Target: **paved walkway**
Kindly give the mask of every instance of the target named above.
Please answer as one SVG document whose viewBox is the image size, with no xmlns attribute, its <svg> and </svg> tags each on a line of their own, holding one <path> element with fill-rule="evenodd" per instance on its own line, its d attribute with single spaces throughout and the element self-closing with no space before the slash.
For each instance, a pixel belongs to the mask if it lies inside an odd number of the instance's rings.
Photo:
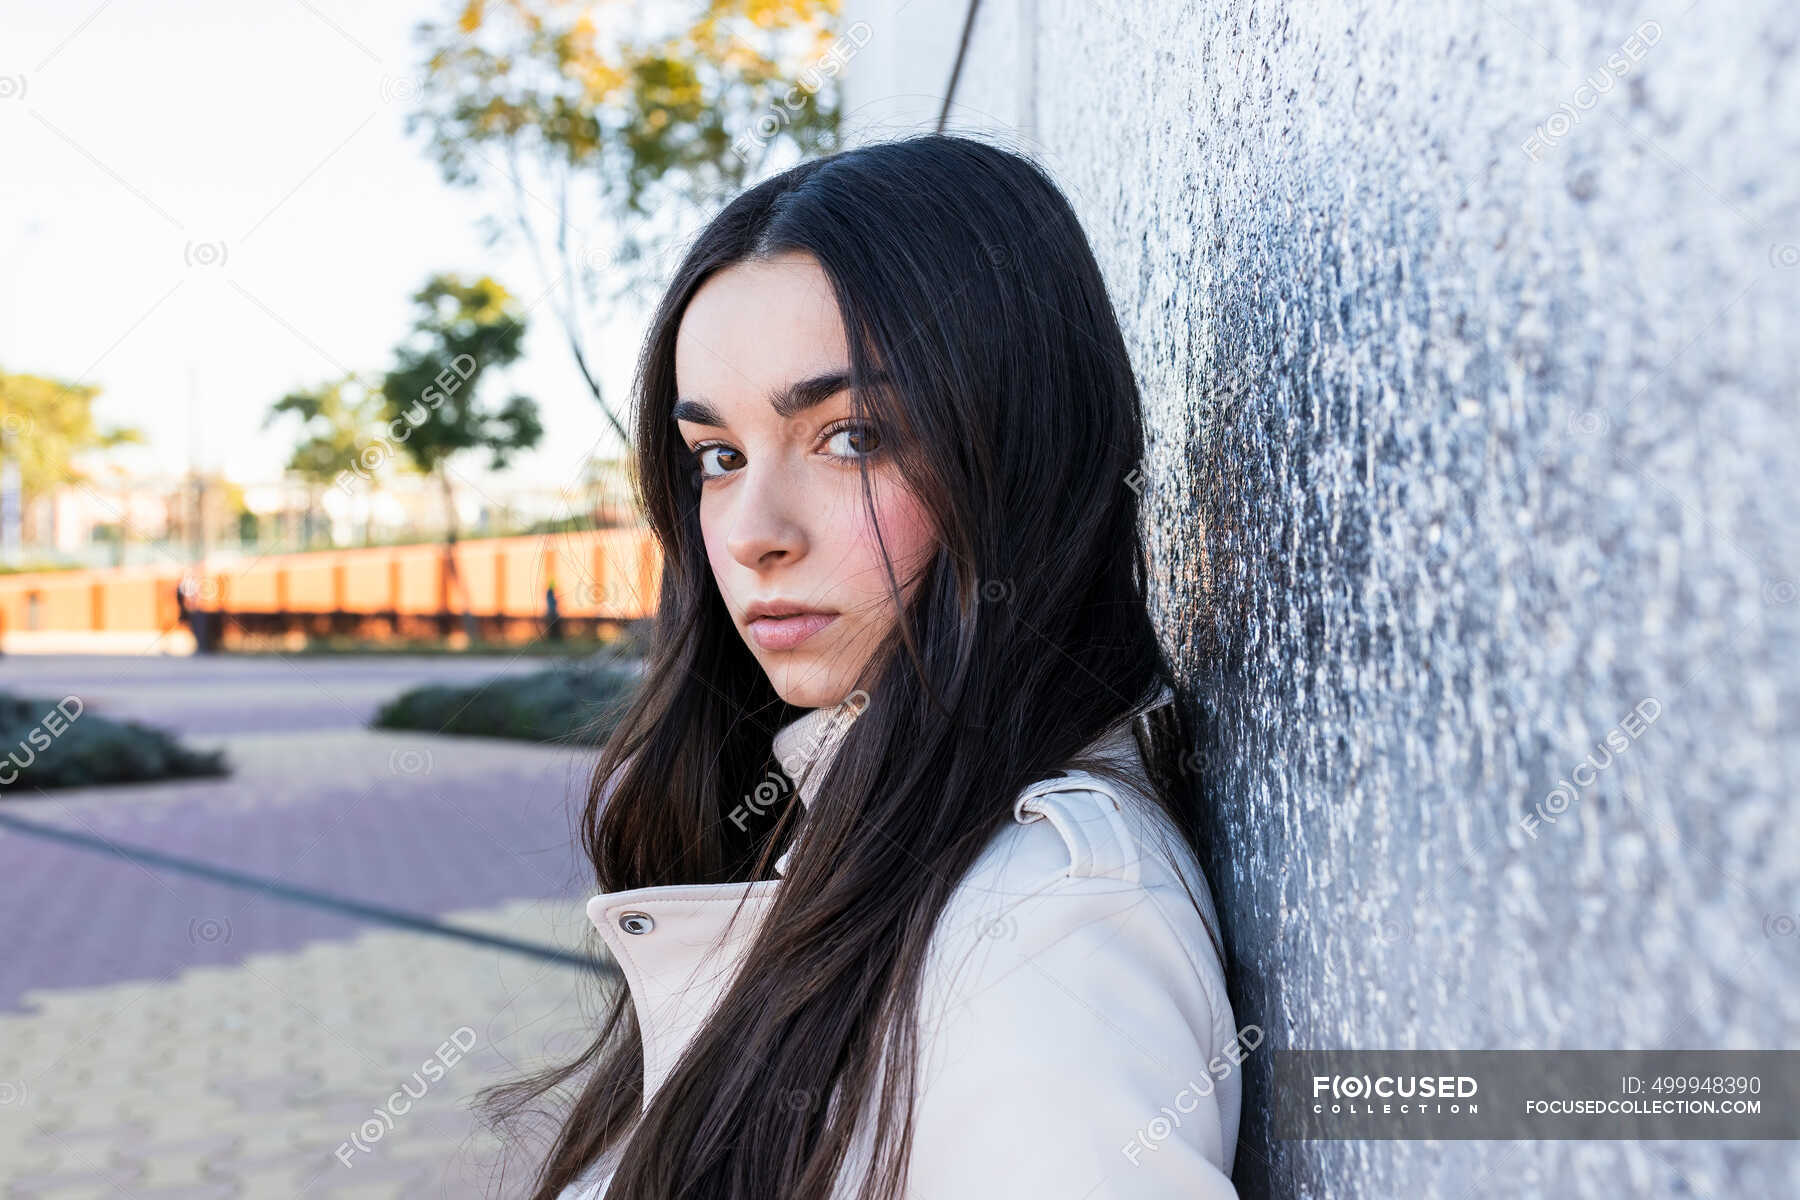
<svg viewBox="0 0 1800 1200">
<path fill-rule="evenodd" d="M 591 890 L 571 836 L 593 752 L 496 740 L 379 733 L 358 727 L 375 705 L 412 681 L 488 676 L 497 664 L 423 658 L 415 675 L 393 660 L 137 661 L 167 674 L 105 660 L 65 660 L 60 678 L 43 663 L 9 657 L 4 686 L 26 695 L 78 693 L 96 712 L 158 720 L 198 745 L 223 746 L 237 768 L 228 779 L 5 796 L 0 813 L 74 835 L 67 841 L 0 824 L 0 867 L 8 913 L 5 953 L 0 953 L 0 1197 L 516 1196 L 521 1165 L 496 1178 L 496 1146 L 464 1106 L 476 1088 L 581 1045 L 589 1034 L 597 982 L 585 968 L 435 934 L 375 924 L 352 911 L 157 865 L 162 855 L 560 951 L 596 953 L 581 905 Z"/>
<path fill-rule="evenodd" d="M 502 1181 L 498 1145 L 465 1107 L 474 1090 L 574 1047 L 584 1025 L 575 969 L 441 939 L 383 930 L 344 940 L 319 940 L 300 950 L 252 954 L 234 965 L 190 968 L 169 979 L 33 992 L 35 1014 L 0 1019 L 0 1195 L 66 1200 L 106 1197 L 197 1200 L 255 1197 L 477 1197 L 519 1194 L 520 1167 Z M 554 939 L 566 928 L 566 911 L 540 901 L 453 913 L 453 919 L 523 938 Z"/>
<path fill-rule="evenodd" d="M 265 655 L 202 657 L 9 654 L 0 659 L 0 686 L 17 695 L 58 697 L 72 692 L 113 718 L 143 720 L 206 741 L 215 735 L 247 732 L 363 728 L 381 704 L 411 686 L 475 683 L 503 674 L 523 674 L 545 669 L 554 663 L 539 656 Z"/>
</svg>

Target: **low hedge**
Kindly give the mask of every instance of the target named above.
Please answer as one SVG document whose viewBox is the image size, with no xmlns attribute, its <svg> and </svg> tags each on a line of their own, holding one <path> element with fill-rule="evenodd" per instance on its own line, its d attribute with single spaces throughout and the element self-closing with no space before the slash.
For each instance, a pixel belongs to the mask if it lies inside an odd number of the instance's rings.
<svg viewBox="0 0 1800 1200">
<path fill-rule="evenodd" d="M 29 698 L 0 693 L 0 799 L 33 790 L 225 775 L 231 771 L 223 751 L 201 751 L 188 748 L 166 731 L 135 721 L 116 721 L 91 712 L 75 696 L 58 699 Z"/>
<path fill-rule="evenodd" d="M 533 673 L 499 677 L 474 686 L 427 685 L 409 690 L 381 707 L 370 724 L 376 728 L 517 739 L 546 743 L 599 745 L 612 733 L 638 680 L 630 669 L 611 663 L 593 666 L 567 665 Z"/>
</svg>

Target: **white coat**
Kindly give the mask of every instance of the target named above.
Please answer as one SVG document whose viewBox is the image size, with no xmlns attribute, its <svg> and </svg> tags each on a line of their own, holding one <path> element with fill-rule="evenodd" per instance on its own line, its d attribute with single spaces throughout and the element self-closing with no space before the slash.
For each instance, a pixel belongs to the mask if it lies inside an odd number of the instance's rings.
<svg viewBox="0 0 1800 1200">
<path fill-rule="evenodd" d="M 908 1195 L 931 1200 L 1236 1200 L 1230 1176 L 1239 1121 L 1243 1048 L 1225 990 L 1214 905 L 1201 869 L 1145 793 L 1084 772 L 1060 774 L 1026 787 L 1014 801 L 1014 820 L 995 837 L 955 890 L 934 933 L 924 979 Z M 646 1106 L 724 991 L 784 879 L 748 883 L 650 886 L 594 895 L 586 912 L 621 968 L 633 998 L 644 1043 Z M 817 708 L 781 729 L 774 742 L 777 759 L 796 777 L 803 805 L 846 723 Z M 560 1200 L 601 1200 L 622 1149 L 603 1156 Z M 1097 739 L 1096 748 L 1143 773 L 1128 717 Z M 836 1190 L 846 1196 L 860 1176 L 855 1143 Z M 1177 864 L 1200 906 L 1195 908 L 1176 873 Z M 1167 688 L 1139 713 L 1173 699 Z"/>
</svg>

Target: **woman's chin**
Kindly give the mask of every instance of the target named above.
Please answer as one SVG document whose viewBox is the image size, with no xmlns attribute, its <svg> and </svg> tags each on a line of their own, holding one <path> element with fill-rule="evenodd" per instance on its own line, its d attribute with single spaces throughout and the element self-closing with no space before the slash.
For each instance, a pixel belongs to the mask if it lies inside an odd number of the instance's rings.
<svg viewBox="0 0 1800 1200">
<path fill-rule="evenodd" d="M 830 689 L 819 687 L 816 683 L 796 684 L 792 685 L 781 683 L 778 672 L 771 675 L 771 681 L 777 694 L 787 703 L 793 706 L 803 708 L 821 708 L 837 702 L 841 695 L 834 695 Z"/>
<path fill-rule="evenodd" d="M 795 707 L 808 708 L 826 707 L 841 702 L 852 688 L 840 678 L 841 672 L 830 669 L 818 661 L 795 654 L 770 656 L 784 661 L 764 661 L 765 671 L 772 687 L 782 700 Z"/>
</svg>

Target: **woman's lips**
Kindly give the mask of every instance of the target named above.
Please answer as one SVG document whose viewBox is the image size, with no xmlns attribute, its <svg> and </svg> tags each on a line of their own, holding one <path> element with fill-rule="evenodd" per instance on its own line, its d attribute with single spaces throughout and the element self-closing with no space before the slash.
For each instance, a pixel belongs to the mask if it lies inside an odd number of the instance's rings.
<svg viewBox="0 0 1800 1200">
<path fill-rule="evenodd" d="M 796 647 L 835 620 L 838 614 L 809 612 L 788 616 L 777 617 L 771 616 L 758 617 L 748 623 L 748 630 L 758 646 L 766 650 L 787 650 Z"/>
</svg>

